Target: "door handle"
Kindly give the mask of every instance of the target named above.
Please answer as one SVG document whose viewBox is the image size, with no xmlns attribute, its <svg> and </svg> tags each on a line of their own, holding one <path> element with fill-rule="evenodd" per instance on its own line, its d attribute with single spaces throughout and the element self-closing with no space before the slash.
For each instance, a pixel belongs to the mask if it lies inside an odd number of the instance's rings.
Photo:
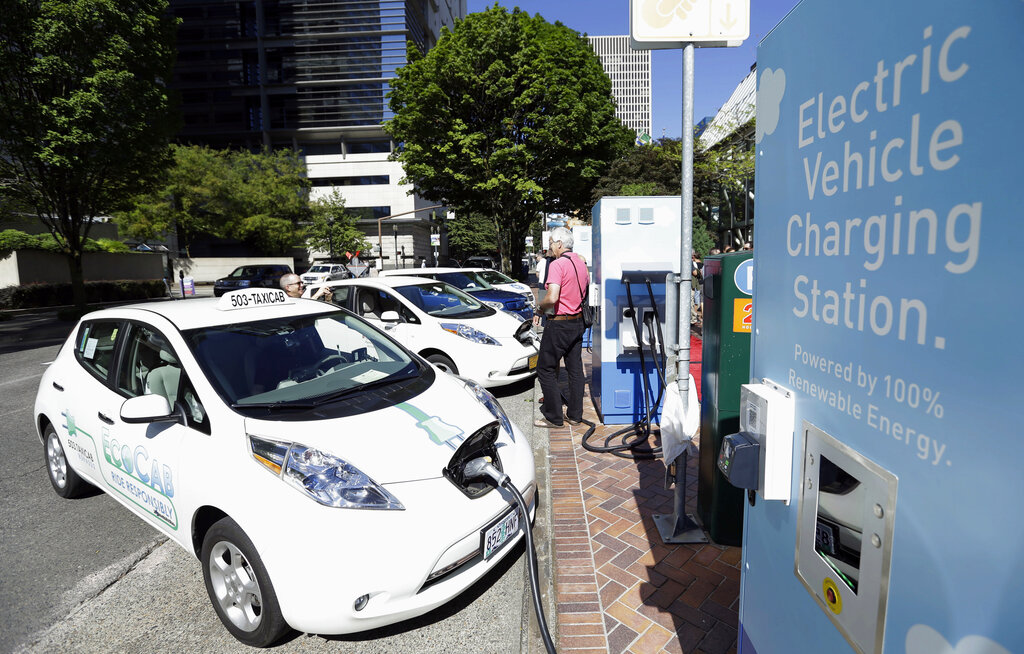
<svg viewBox="0 0 1024 654">
<path fill-rule="evenodd" d="M 107 424 L 112 425 L 114 424 L 114 420 L 111 419 L 101 412 L 98 412 L 98 416 L 100 420 Z"/>
<path fill-rule="evenodd" d="M 52 386 L 57 390 L 63 392 L 64 390 L 63 386 L 60 385 L 56 382 L 52 382 Z"/>
</svg>

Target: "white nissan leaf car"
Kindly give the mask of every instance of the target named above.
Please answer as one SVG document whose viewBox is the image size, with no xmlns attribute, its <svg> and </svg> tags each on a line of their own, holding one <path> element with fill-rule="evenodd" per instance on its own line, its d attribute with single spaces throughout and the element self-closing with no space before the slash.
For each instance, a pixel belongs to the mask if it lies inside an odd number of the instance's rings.
<svg viewBox="0 0 1024 654">
<path fill-rule="evenodd" d="M 402 344 L 442 369 L 472 380 L 486 387 L 498 387 L 531 378 L 535 375 L 540 341 L 530 321 L 523 321 L 505 312 L 492 308 L 470 295 L 443 281 L 412 276 L 390 276 L 329 282 L 334 303 L 350 310 L 383 329 Z M 304 294 L 307 298 L 314 295 L 320 287 L 309 287 Z"/>
<path fill-rule="evenodd" d="M 494 567 L 520 537 L 535 512 L 535 470 L 531 446 L 491 394 L 478 384 L 442 372 L 361 317 L 325 302 L 289 298 L 281 289 L 232 290 L 221 298 L 139 304 L 93 312 L 83 317 L 41 379 L 33 412 L 51 485 L 59 495 L 70 499 L 96 486 L 199 559 L 211 604 L 228 631 L 251 646 L 271 646 L 292 629 L 319 635 L 358 632 L 420 615 L 454 598 Z M 466 463 L 482 457 L 504 471 L 524 497 L 528 515 L 522 515 L 511 491 L 470 475 Z"/>
</svg>

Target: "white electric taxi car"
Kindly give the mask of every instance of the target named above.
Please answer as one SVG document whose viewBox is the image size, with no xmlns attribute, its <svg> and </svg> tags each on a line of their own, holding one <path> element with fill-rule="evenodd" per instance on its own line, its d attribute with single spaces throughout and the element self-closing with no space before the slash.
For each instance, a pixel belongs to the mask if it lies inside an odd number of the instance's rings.
<svg viewBox="0 0 1024 654">
<path fill-rule="evenodd" d="M 211 603 L 227 629 L 241 641 L 254 646 L 270 646 L 292 629 L 315 634 L 355 633 L 422 614 L 457 596 L 508 554 L 535 512 L 535 470 L 531 446 L 491 394 L 475 383 L 441 372 L 360 317 L 325 302 L 291 298 L 275 288 L 232 291 L 219 298 L 139 304 L 86 314 L 41 379 L 33 413 L 52 486 L 61 497 L 75 497 L 95 485 L 199 558 Z M 463 475 L 466 462 L 487 456 L 523 493 L 530 516 L 523 516 L 509 490 Z"/>
<path fill-rule="evenodd" d="M 412 276 L 395 276 L 343 280 L 324 284 L 331 287 L 335 304 L 347 308 L 383 329 L 402 344 L 442 369 L 477 382 L 486 388 L 506 385 L 532 377 L 536 371 L 539 340 L 531 321 L 522 321 L 506 312 L 493 309 L 472 296 L 443 281 Z M 320 287 L 310 287 L 305 292 L 306 298 L 315 294 Z"/>
<path fill-rule="evenodd" d="M 461 272 L 470 273 L 481 278 L 492 287 L 497 289 L 516 293 L 522 296 L 532 308 L 535 302 L 533 292 L 529 285 L 518 281 L 499 271 L 490 268 L 472 267 L 470 268 L 462 268 Z"/>
</svg>

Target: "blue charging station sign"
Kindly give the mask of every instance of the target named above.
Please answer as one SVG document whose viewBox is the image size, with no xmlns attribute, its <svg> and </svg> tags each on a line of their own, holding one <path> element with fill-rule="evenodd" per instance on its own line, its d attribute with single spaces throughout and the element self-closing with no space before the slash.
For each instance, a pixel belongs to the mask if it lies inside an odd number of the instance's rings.
<svg viewBox="0 0 1024 654">
<path fill-rule="evenodd" d="M 805 439 L 812 430 L 826 433 L 857 458 L 890 476 L 894 511 L 891 534 L 870 533 L 870 512 L 883 513 L 881 502 L 866 508 L 867 522 L 821 519 L 810 530 L 821 559 L 846 547 L 847 560 L 822 584 L 801 583 L 798 558 L 799 503 L 761 502 L 746 509 L 740 652 L 883 651 L 911 654 L 1024 652 L 1024 621 L 1017 616 L 1024 573 L 1024 525 L 1020 403 L 1024 349 L 1018 336 L 1024 317 L 1020 287 L 1024 241 L 1021 192 L 1024 152 L 1019 108 L 1024 104 L 1024 1 L 996 0 L 984 3 L 803 0 L 758 47 L 757 150 L 752 378 L 773 380 L 796 395 L 792 498 L 814 503 L 817 478 L 806 477 Z M 847 606 L 871 591 L 863 570 L 876 548 L 888 554 L 880 603 L 862 619 L 877 622 L 876 638 L 857 639 L 845 625 Z"/>
</svg>

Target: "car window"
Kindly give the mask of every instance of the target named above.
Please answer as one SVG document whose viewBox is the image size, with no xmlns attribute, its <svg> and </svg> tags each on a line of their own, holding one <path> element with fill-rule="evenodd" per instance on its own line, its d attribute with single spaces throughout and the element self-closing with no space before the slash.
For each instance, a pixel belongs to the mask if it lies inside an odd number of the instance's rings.
<svg viewBox="0 0 1024 654">
<path fill-rule="evenodd" d="M 311 273 L 318 273 L 327 272 L 328 270 L 327 266 L 319 265 L 315 265 L 310 268 L 308 272 Z"/>
<path fill-rule="evenodd" d="M 452 272 L 448 273 L 438 273 L 435 278 L 445 282 L 463 290 L 476 290 L 480 288 L 478 282 L 467 273 L 457 272 Z"/>
<path fill-rule="evenodd" d="M 346 312 L 339 311 L 315 316 L 295 316 L 191 330 L 185 334 L 198 363 L 223 399 L 235 409 L 281 407 L 288 404 L 330 400 L 332 396 L 371 384 L 375 386 L 420 377 L 420 365 L 395 342 L 370 325 Z"/>
<path fill-rule="evenodd" d="M 490 284 L 508 284 L 513 283 L 516 281 L 499 272 L 491 270 L 485 270 L 477 273 L 477 274 Z"/>
<path fill-rule="evenodd" d="M 206 413 L 184 371 L 177 354 L 162 334 L 151 327 L 139 324 L 132 324 L 127 335 L 118 380 L 118 389 L 124 394 L 133 397 L 145 394 L 158 394 L 164 396 L 173 408 L 179 401 L 185 408 L 189 426 L 211 434 Z"/>
<path fill-rule="evenodd" d="M 381 320 L 384 313 L 388 311 L 396 311 L 400 317 L 410 322 L 418 322 L 414 315 L 395 297 L 390 293 L 384 290 L 369 288 L 360 288 L 356 305 L 356 312 L 365 318 L 373 320 Z"/>
<path fill-rule="evenodd" d="M 82 366 L 101 381 L 105 383 L 114 362 L 115 348 L 118 334 L 122 325 L 121 321 L 89 321 L 83 323 L 80 329 L 76 345 L 75 356 Z"/>
<path fill-rule="evenodd" d="M 401 286 L 395 290 L 418 308 L 430 315 L 436 317 L 464 318 L 490 314 L 491 310 L 469 295 L 444 282 L 435 282 Z"/>
</svg>

